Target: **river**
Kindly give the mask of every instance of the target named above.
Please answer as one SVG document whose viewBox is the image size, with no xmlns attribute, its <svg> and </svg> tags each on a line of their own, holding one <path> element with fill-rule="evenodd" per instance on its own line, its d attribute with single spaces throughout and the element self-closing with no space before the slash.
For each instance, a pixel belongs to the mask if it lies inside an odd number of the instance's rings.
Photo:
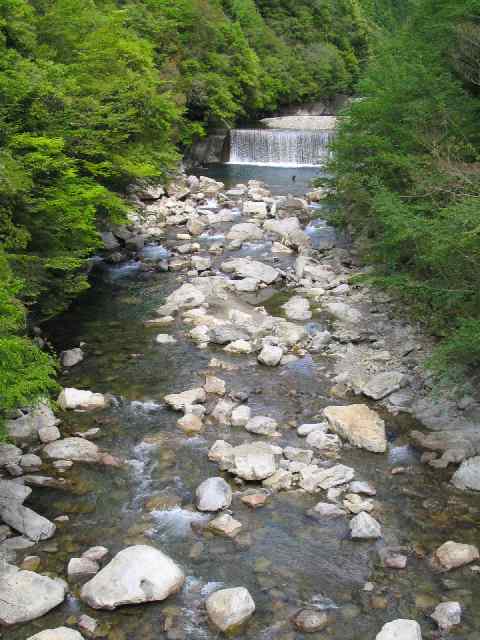
<svg viewBox="0 0 480 640">
<path fill-rule="evenodd" d="M 290 364 L 273 368 L 259 366 L 254 357 L 226 356 L 219 345 L 201 350 L 186 336 L 187 327 L 179 320 L 165 330 L 143 324 L 186 277 L 185 271 L 145 272 L 137 261 L 119 265 L 101 265 L 96 269 L 92 289 L 64 316 L 50 327 L 51 338 L 59 350 L 85 343 L 86 360 L 62 375 L 61 385 L 114 394 L 113 406 L 99 413 L 62 413 L 63 435 L 96 427 L 101 429 L 100 447 L 125 461 L 121 468 L 78 464 L 67 475 L 73 491 L 43 489 L 35 492 L 35 508 L 50 519 L 66 513 L 70 521 L 59 524 L 56 536 L 34 548 L 42 560 L 41 571 L 64 576 L 68 559 L 95 545 L 106 545 L 111 555 L 132 544 L 152 544 L 168 554 L 183 568 L 187 576 L 183 591 L 162 603 L 125 607 L 109 612 L 92 610 L 78 598 L 79 586 L 74 584 L 64 604 L 38 620 L 5 633 L 8 640 L 23 640 L 39 630 L 73 624 L 83 612 L 100 621 L 97 636 L 112 640 L 215 639 L 219 634 L 209 625 L 204 608 L 205 597 L 220 587 L 246 586 L 256 603 L 256 612 L 238 637 L 245 639 L 372 640 L 385 622 L 402 617 L 419 621 L 426 637 L 436 637 L 435 625 L 428 615 L 441 600 L 459 600 L 464 608 L 463 623 L 451 637 L 472 640 L 480 638 L 480 577 L 467 566 L 450 575 L 433 572 L 426 557 L 447 539 L 475 542 L 478 523 L 478 501 L 449 487 L 445 475 L 420 463 L 419 453 L 410 448 L 408 434 L 414 423 L 406 413 L 394 416 L 377 407 L 388 426 L 388 454 L 376 454 L 345 446 L 338 461 L 355 469 L 356 479 L 369 481 L 377 488 L 375 515 L 383 527 L 382 541 L 351 541 L 347 518 L 317 519 L 307 513 L 322 497 L 296 490 L 274 493 L 263 508 L 251 510 L 235 495 L 231 510 L 244 527 L 233 540 L 203 530 L 209 516 L 194 507 L 194 490 L 206 478 L 219 475 L 218 466 L 207 459 L 208 450 L 218 438 L 235 444 L 259 438 L 238 428 L 211 423 L 196 437 L 187 437 L 176 425 L 179 415 L 162 404 L 164 395 L 201 385 L 212 357 L 223 357 L 233 369 L 212 372 L 225 381 L 228 392 L 246 394 L 253 415 L 271 416 L 282 426 L 275 445 L 305 447 L 293 427 L 319 421 L 326 405 L 354 402 L 331 397 L 334 358 L 326 353 L 302 354 Z M 303 194 L 318 168 L 282 168 L 224 165 L 209 169 L 208 174 L 230 185 L 253 178 L 264 180 L 274 194 Z M 253 307 L 262 304 L 271 315 L 282 315 L 281 305 L 292 295 L 292 290 L 273 286 L 241 299 Z M 307 636 L 292 626 L 292 617 L 304 607 L 329 612 L 328 628 Z M 257 241 L 212 257 L 214 272 L 226 258 L 250 256 L 271 262 L 271 242 Z M 335 231 L 322 219 L 322 206 L 313 209 L 309 231 L 317 247 L 336 238 Z M 385 569 L 378 554 L 385 546 L 397 548 L 409 558 L 405 570 Z M 217 225 L 199 238 L 203 252 L 224 237 L 231 224 Z M 185 232 L 184 227 L 169 227 L 163 246 L 168 249 L 177 246 L 176 234 Z M 332 326 L 321 311 L 315 311 L 307 330 Z M 279 255 L 274 266 L 288 271 L 297 257 L 293 255 Z M 177 338 L 176 344 L 156 345 L 155 337 L 162 330 Z M 243 489 L 225 474 L 235 492 Z M 150 246 L 150 254 L 163 250 Z M 391 474 L 401 466 L 403 473 Z"/>
</svg>

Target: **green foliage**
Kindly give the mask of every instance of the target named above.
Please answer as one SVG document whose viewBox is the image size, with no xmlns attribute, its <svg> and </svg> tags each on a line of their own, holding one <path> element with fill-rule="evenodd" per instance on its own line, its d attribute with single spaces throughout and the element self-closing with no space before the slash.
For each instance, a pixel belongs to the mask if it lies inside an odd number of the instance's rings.
<svg viewBox="0 0 480 640">
<path fill-rule="evenodd" d="M 478 115 L 480 104 L 477 88 L 458 65 L 459 40 L 467 28 L 469 39 L 480 16 L 480 1 L 464 0 L 460 2 L 424 0 L 419 2 L 405 26 L 394 36 L 380 42 L 360 88 L 362 99 L 354 103 L 343 121 L 335 146 L 336 158 L 332 166 L 337 175 L 337 187 L 346 220 L 364 236 L 368 257 L 376 265 L 381 284 L 395 290 L 410 306 L 418 318 L 428 323 L 434 332 L 444 340 L 432 362 L 436 368 L 478 366 L 480 347 L 480 295 L 478 285 L 480 274 L 480 188 Z"/>
</svg>

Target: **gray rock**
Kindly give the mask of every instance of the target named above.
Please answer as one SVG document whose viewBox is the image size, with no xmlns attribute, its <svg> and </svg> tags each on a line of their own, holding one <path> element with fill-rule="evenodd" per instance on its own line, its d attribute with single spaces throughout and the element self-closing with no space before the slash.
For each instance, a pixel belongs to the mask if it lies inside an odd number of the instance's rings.
<svg viewBox="0 0 480 640">
<path fill-rule="evenodd" d="M 331 429 L 341 437 L 346 439 L 355 446 L 374 452 L 385 452 L 387 447 L 385 424 L 378 414 L 365 405 L 354 404 L 346 406 L 332 406 L 328 407 L 324 410 L 324 414 L 328 421 Z"/>
<path fill-rule="evenodd" d="M 294 619 L 294 624 L 301 632 L 308 633 L 313 633 L 326 628 L 329 623 L 329 619 L 327 613 L 320 611 L 304 609 L 297 613 Z"/>
<path fill-rule="evenodd" d="M 323 519 L 334 518 L 346 516 L 346 511 L 335 504 L 323 502 L 319 502 L 309 511 L 309 515 L 316 516 Z"/>
<path fill-rule="evenodd" d="M 100 232 L 101 239 L 102 239 L 105 250 L 110 251 L 118 250 L 120 248 L 120 244 L 117 239 L 111 231 Z"/>
<path fill-rule="evenodd" d="M 267 284 L 271 284 L 277 280 L 281 274 L 274 268 L 261 262 L 244 258 L 240 258 L 224 262 L 221 266 L 222 270 L 227 273 L 235 273 L 238 277 L 247 278 L 252 278 L 258 280 Z"/>
<path fill-rule="evenodd" d="M 377 492 L 375 488 L 371 483 L 362 481 L 353 481 L 349 486 L 349 492 L 359 494 L 364 494 L 370 496 L 375 496 Z"/>
<path fill-rule="evenodd" d="M 186 283 L 167 297 L 164 305 L 156 310 L 159 315 L 166 316 L 183 309 L 189 309 L 197 307 L 201 305 L 206 301 L 206 297 L 202 291 L 190 283 Z"/>
<path fill-rule="evenodd" d="M 434 551 L 433 560 L 440 568 L 448 571 L 465 565 L 477 560 L 480 558 L 479 550 L 476 546 L 467 544 L 459 543 L 452 541 L 447 541 Z"/>
<path fill-rule="evenodd" d="M 231 453 L 231 467 L 229 470 L 235 475 L 245 480 L 254 481 L 258 481 L 263 480 L 273 475 L 277 468 L 274 455 L 269 444 L 258 442 L 260 443 L 245 444 L 234 447 Z"/>
<path fill-rule="evenodd" d="M 52 426 L 50 427 L 44 427 L 38 430 L 38 435 L 40 440 L 43 444 L 47 444 L 55 441 L 61 438 L 61 433 L 57 426 Z"/>
<path fill-rule="evenodd" d="M 232 501 L 232 490 L 222 477 L 213 477 L 207 479 L 198 486 L 196 490 L 196 502 L 197 508 L 201 511 L 207 511 L 214 512 L 229 507 Z"/>
<path fill-rule="evenodd" d="M 68 586 L 63 580 L 50 578 L 30 571 L 20 570 L 16 567 L 7 564 L 2 566 L 0 574 L 0 623 L 7 626 L 29 621 L 38 618 L 57 606 L 64 600 Z"/>
<path fill-rule="evenodd" d="M 42 465 L 42 461 L 40 457 L 35 454 L 30 453 L 28 454 L 24 454 L 21 458 L 19 463 L 22 468 L 24 472 L 34 472 L 39 471 Z"/>
<path fill-rule="evenodd" d="M 396 371 L 386 371 L 377 374 L 370 378 L 366 384 L 361 387 L 361 390 L 363 394 L 376 400 L 382 399 L 394 392 L 402 388 L 406 382 L 406 377 L 403 373 Z"/>
<path fill-rule="evenodd" d="M 100 461 L 101 455 L 100 451 L 97 445 L 85 439 L 77 437 L 71 437 L 49 443 L 44 447 L 43 452 L 49 459 L 56 460 L 67 460 L 77 462 L 95 463 Z"/>
<path fill-rule="evenodd" d="M 77 631 L 66 627 L 60 627 L 53 629 L 47 629 L 40 632 L 30 637 L 26 640 L 84 640 L 83 636 Z"/>
<path fill-rule="evenodd" d="M 461 623 L 462 613 L 462 609 L 459 602 L 443 602 L 438 605 L 430 616 L 438 625 L 441 630 L 448 632 L 452 627 Z"/>
<path fill-rule="evenodd" d="M 61 353 L 61 360 L 62 366 L 68 368 L 72 367 L 81 362 L 84 358 L 84 351 L 78 347 L 66 350 Z"/>
<path fill-rule="evenodd" d="M 70 409 L 75 409 L 90 410 L 104 408 L 106 407 L 108 403 L 106 397 L 102 394 L 98 393 L 94 393 L 88 390 L 81 390 L 73 388 L 64 388 L 58 397 L 57 402 L 60 407 L 65 410 Z"/>
<path fill-rule="evenodd" d="M 228 241 L 238 240 L 242 242 L 249 241 L 262 240 L 264 235 L 262 229 L 253 223 L 240 223 L 232 226 L 226 237 Z"/>
<path fill-rule="evenodd" d="M 226 425 L 231 424 L 231 419 L 232 413 L 235 407 L 235 403 L 227 399 L 220 399 L 216 404 L 211 414 L 212 419 L 213 419 L 221 424 Z"/>
<path fill-rule="evenodd" d="M 243 427 L 247 424 L 249 420 L 251 415 L 251 411 L 249 407 L 245 405 L 241 405 L 237 407 L 232 411 L 231 422 L 233 426 Z"/>
<path fill-rule="evenodd" d="M 96 546 L 90 548 L 82 554 L 82 558 L 86 558 L 93 561 L 98 562 L 102 560 L 108 553 L 108 548 L 101 546 Z"/>
<path fill-rule="evenodd" d="M 257 416 L 250 419 L 245 426 L 246 430 L 252 433 L 260 435 L 266 435 L 270 436 L 275 435 L 278 424 L 274 419 L 264 416 Z"/>
<path fill-rule="evenodd" d="M 59 422 L 48 405 L 43 402 L 28 413 L 14 420 L 6 420 L 6 430 L 9 438 L 17 444 L 31 444 L 38 442 L 38 432 L 41 428 L 46 427 L 54 426 Z"/>
<path fill-rule="evenodd" d="M 211 594 L 206 601 L 206 609 L 211 622 L 223 632 L 234 631 L 243 624 L 251 617 L 255 610 L 255 604 L 248 590 L 242 587 L 237 588 L 223 589 Z"/>
<path fill-rule="evenodd" d="M 159 550 L 146 545 L 136 545 L 125 549 L 120 552 L 92 579 L 84 585 L 81 591 L 81 599 L 95 609 L 106 609 L 111 610 L 123 605 L 165 600 L 170 595 L 179 591 L 184 583 L 185 577 L 183 572 L 173 560 Z"/>
<path fill-rule="evenodd" d="M 263 225 L 264 229 L 281 237 L 285 236 L 297 231 L 301 231 L 300 221 L 295 217 L 290 217 L 288 218 L 284 218 L 280 220 L 269 220 L 265 221 Z"/>
<path fill-rule="evenodd" d="M 0 443 L 0 468 L 4 467 L 11 464 L 17 465 L 19 462 L 22 455 L 22 450 L 14 445 L 12 444 Z"/>
<path fill-rule="evenodd" d="M 33 491 L 29 488 L 20 483 L 9 480 L 4 480 L 0 478 L 0 506 L 14 502 L 22 504 Z"/>
<path fill-rule="evenodd" d="M 318 451 L 335 454 L 342 448 L 342 442 L 336 434 L 326 433 L 321 430 L 313 430 L 307 437 L 307 444 Z"/>
<path fill-rule="evenodd" d="M 303 321 L 311 319 L 312 315 L 310 309 L 310 305 L 309 301 L 305 298 L 298 296 L 294 296 L 286 303 L 282 307 L 285 312 L 287 317 L 291 320 Z"/>
<path fill-rule="evenodd" d="M 351 539 L 376 539 L 382 537 L 382 532 L 381 525 L 371 516 L 363 511 L 350 520 Z"/>
<path fill-rule="evenodd" d="M 208 530 L 218 535 L 223 535 L 230 538 L 234 538 L 239 533 L 242 528 L 242 523 L 236 520 L 229 514 L 224 513 L 209 521 L 208 526 L 207 525 Z"/>
<path fill-rule="evenodd" d="M 263 481 L 262 484 L 264 487 L 272 491 L 277 492 L 283 490 L 291 490 L 293 483 L 293 476 L 292 472 L 282 469 L 280 469 L 271 476 Z"/>
<path fill-rule="evenodd" d="M 262 364 L 267 366 L 274 367 L 279 365 L 283 355 L 283 351 L 280 347 L 266 344 L 258 355 L 258 361 Z"/>
<path fill-rule="evenodd" d="M 321 489 L 327 490 L 334 487 L 348 483 L 354 476 L 354 470 L 347 466 L 339 464 L 326 469 L 321 469 L 315 465 L 311 465 L 300 471 L 300 479 L 299 483 L 301 488 L 313 493 Z"/>
<path fill-rule="evenodd" d="M 417 622 L 413 620 L 402 619 L 398 619 L 384 625 L 375 640 L 422 640 L 421 628 Z"/>
<path fill-rule="evenodd" d="M 454 486 L 460 489 L 472 489 L 470 490 L 480 491 L 480 456 L 477 456 L 464 460 L 453 476 L 451 480 Z"/>
<path fill-rule="evenodd" d="M 23 534 L 33 541 L 36 541 L 48 539 L 54 535 L 56 527 L 52 522 L 28 508 L 17 502 L 12 502 L 8 503 L 0 504 L 0 517 L 4 522 L 17 531 Z"/>
<path fill-rule="evenodd" d="M 67 568 L 67 574 L 69 578 L 76 579 L 88 577 L 94 575 L 99 571 L 99 567 L 98 563 L 94 560 L 83 557 L 79 558 L 70 558 Z"/>
<path fill-rule="evenodd" d="M 345 303 L 337 302 L 327 304 L 325 308 L 336 320 L 349 324 L 357 324 L 362 321 L 362 316 L 361 312 Z"/>
<path fill-rule="evenodd" d="M 239 340 L 249 340 L 250 337 L 247 331 L 232 324 L 225 323 L 225 324 L 215 327 L 210 330 L 209 336 L 210 342 L 220 345 L 224 345 Z"/>
<path fill-rule="evenodd" d="M 313 456 L 313 451 L 305 449 L 301 449 L 289 446 L 284 448 L 283 454 L 287 460 L 309 464 L 311 463 Z"/>
<path fill-rule="evenodd" d="M 206 402 L 206 394 L 203 388 L 199 387 L 176 394 L 170 394 L 164 397 L 165 403 L 177 411 L 184 411 L 193 404 Z"/>
<path fill-rule="evenodd" d="M 303 424 L 299 426 L 297 430 L 297 434 L 302 437 L 307 436 L 314 431 L 326 432 L 328 428 L 328 423 L 324 422 L 320 423 Z"/>
</svg>

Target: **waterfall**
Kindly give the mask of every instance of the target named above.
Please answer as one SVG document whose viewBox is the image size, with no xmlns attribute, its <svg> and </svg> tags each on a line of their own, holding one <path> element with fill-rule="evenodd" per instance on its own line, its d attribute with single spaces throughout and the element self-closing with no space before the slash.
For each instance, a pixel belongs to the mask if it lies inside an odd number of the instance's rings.
<svg viewBox="0 0 480 640">
<path fill-rule="evenodd" d="M 251 129 L 237 129 L 230 132 L 230 164 L 246 164 L 294 167 L 301 166 L 313 166 L 321 164 L 329 157 L 328 145 L 334 135 L 332 131 L 318 130 Z"/>
</svg>

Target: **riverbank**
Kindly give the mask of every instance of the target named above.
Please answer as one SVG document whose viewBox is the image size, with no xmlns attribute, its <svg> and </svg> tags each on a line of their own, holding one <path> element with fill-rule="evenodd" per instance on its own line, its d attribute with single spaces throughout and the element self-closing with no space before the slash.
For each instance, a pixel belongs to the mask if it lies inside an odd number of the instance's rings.
<svg viewBox="0 0 480 640">
<path fill-rule="evenodd" d="M 131 220 L 131 238 L 142 238 L 135 261 L 118 262 L 114 246 L 98 287 L 61 322 L 56 339 L 61 348 L 82 347 L 83 359 L 64 371 L 61 383 L 68 388 L 91 389 L 98 397 L 63 394 L 63 402 L 77 408 L 60 412 L 61 424 L 51 415 L 30 423 L 37 468 L 29 476 L 45 478 L 35 497 L 35 508 L 42 516 L 43 539 L 35 545 L 26 530 L 21 540 L 10 532 L 0 546 L 17 564 L 68 582 L 68 587 L 57 582 L 50 612 L 35 622 L 8 631 L 13 640 L 66 624 L 88 636 L 96 620 L 97 637 L 157 637 L 159 627 L 169 640 L 215 636 L 221 620 L 206 603 L 211 593 L 235 587 L 246 588 L 257 609 L 246 606 L 242 637 L 288 638 L 310 631 L 333 638 L 374 638 L 384 624 L 401 617 L 420 622 L 425 637 L 435 637 L 437 625 L 429 616 L 442 601 L 460 602 L 463 613 L 459 631 L 465 638 L 480 628 L 475 602 L 479 589 L 476 559 L 478 499 L 451 486 L 451 473 L 424 466 L 409 440 L 418 404 L 433 408 L 422 364 L 429 345 L 416 329 L 394 315 L 393 301 L 353 280 L 363 269 L 347 243 L 339 242 L 321 220 L 321 212 L 297 197 L 272 197 L 265 185 L 254 182 L 227 190 L 213 179 L 180 180 L 169 197 L 149 193 L 141 216 Z M 161 582 L 139 595 L 121 594 L 121 602 L 140 602 L 159 589 L 170 595 L 165 604 L 103 610 L 92 574 L 103 565 L 112 587 L 112 556 L 137 544 L 163 550 L 180 568 L 187 581 Z M 447 540 L 472 545 L 457 571 L 447 579 L 437 568 L 452 569 L 451 554 L 436 553 L 437 569 L 429 561 Z M 135 558 L 140 578 L 151 580 L 147 564 Z M 52 442 L 43 447 L 36 441 L 46 427 Z M 8 450 L 23 474 L 21 451 Z M 19 474 L 19 485 L 37 482 Z M 213 487 L 202 485 L 208 478 L 220 478 Z M 469 410 L 455 407 L 459 419 Z"/>
</svg>

